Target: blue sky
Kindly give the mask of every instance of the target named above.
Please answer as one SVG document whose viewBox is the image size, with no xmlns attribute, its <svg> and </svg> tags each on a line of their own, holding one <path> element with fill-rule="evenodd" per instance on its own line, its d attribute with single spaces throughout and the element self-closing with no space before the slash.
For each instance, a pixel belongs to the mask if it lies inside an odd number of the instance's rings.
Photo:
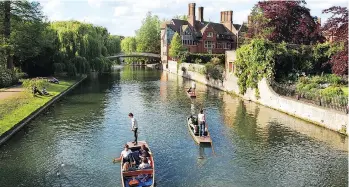
<svg viewBox="0 0 349 187">
<path fill-rule="evenodd" d="M 158 15 L 162 20 L 164 18 L 169 19 L 176 15 L 180 15 L 187 14 L 188 10 L 188 3 L 196 2 L 196 7 L 200 6 L 204 6 L 204 20 L 209 20 L 215 22 L 219 22 L 220 11 L 227 10 L 233 10 L 233 22 L 240 24 L 244 21 L 247 21 L 247 17 L 252 7 L 259 1 L 253 0 L 175 0 L 39 0 L 43 8 L 43 11 L 50 21 L 63 20 L 77 20 L 87 22 L 106 27 L 111 34 L 114 34 L 126 36 L 134 36 L 136 30 L 140 27 L 142 20 L 147 12 L 150 11 L 154 14 Z M 347 6 L 347 0 L 306 0 L 307 4 L 307 7 L 311 9 L 311 15 L 321 17 L 322 23 L 330 16 L 328 15 L 321 14 L 322 10 L 334 5 L 339 6 Z"/>
</svg>

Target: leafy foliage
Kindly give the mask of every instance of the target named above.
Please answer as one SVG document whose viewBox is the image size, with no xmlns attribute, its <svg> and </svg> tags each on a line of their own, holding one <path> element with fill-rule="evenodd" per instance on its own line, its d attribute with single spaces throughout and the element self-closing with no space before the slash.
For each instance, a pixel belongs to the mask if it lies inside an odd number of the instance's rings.
<svg viewBox="0 0 349 187">
<path fill-rule="evenodd" d="M 34 90 L 32 89 L 36 86 L 39 89 L 41 89 L 48 86 L 48 84 L 47 80 L 39 78 L 34 78 L 36 79 L 25 79 L 22 84 L 26 91 L 30 93 Z"/>
<path fill-rule="evenodd" d="M 238 78 L 238 83 L 241 95 L 245 93 L 248 87 L 258 89 L 258 83 L 264 76 L 270 79 L 274 78 L 275 55 L 276 57 L 277 52 L 271 42 L 266 40 L 260 39 L 254 39 L 248 44 L 241 46 L 237 51 L 237 58 L 235 62 L 236 68 L 236 73 L 235 73 Z"/>
<path fill-rule="evenodd" d="M 320 33 L 320 25 L 316 23 L 314 19 L 310 14 L 310 10 L 304 6 L 306 1 L 302 0 L 297 0 L 295 1 L 260 1 L 254 8 L 251 14 L 251 18 L 252 22 L 251 27 L 249 30 L 249 36 L 254 37 L 256 36 L 268 39 L 274 42 L 283 42 L 298 44 L 307 44 L 316 43 L 324 40 Z"/>
<path fill-rule="evenodd" d="M 18 78 L 13 70 L 8 69 L 4 68 L 0 68 L 0 88 L 5 87 L 11 86 L 12 85 L 18 82 Z"/>
<path fill-rule="evenodd" d="M 175 33 L 171 41 L 171 43 L 169 51 L 169 56 L 173 58 L 174 59 L 178 59 L 181 55 L 184 50 L 185 52 L 185 48 L 183 47 L 181 38 L 179 34 L 177 33 Z"/>
<path fill-rule="evenodd" d="M 206 73 L 207 77 L 212 78 L 215 80 L 219 80 L 223 81 L 224 79 L 224 66 L 222 64 L 220 59 L 215 57 L 213 58 L 212 58 L 210 62 L 205 65 Z"/>
<path fill-rule="evenodd" d="M 160 21 L 157 15 L 152 15 L 151 12 L 148 12 L 145 19 L 142 22 L 142 26 L 136 31 L 137 51 L 138 52 L 146 52 L 160 54 L 160 46 L 161 48 L 160 35 L 161 31 L 160 30 Z"/>
<path fill-rule="evenodd" d="M 323 11 L 323 13 L 329 13 L 333 14 L 331 16 L 324 25 L 323 30 L 328 34 L 333 33 L 334 39 L 334 41 L 338 43 L 342 43 L 343 47 L 342 50 L 339 51 L 333 55 L 329 62 L 331 64 L 332 68 L 332 72 L 338 75 L 348 75 L 348 9 L 345 7 L 343 7 L 334 6 L 330 8 Z"/>
</svg>

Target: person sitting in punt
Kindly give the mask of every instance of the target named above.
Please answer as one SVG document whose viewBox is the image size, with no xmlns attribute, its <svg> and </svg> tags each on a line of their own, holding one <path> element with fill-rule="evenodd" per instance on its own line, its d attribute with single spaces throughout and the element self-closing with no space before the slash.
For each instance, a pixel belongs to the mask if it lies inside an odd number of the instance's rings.
<svg viewBox="0 0 349 187">
<path fill-rule="evenodd" d="M 138 169 L 150 169 L 151 167 L 149 163 L 148 164 L 148 159 L 145 157 L 142 158 L 142 162 L 139 166 Z"/>
<path fill-rule="evenodd" d="M 140 150 L 139 151 L 140 157 L 150 157 L 149 150 L 145 145 L 142 145 Z"/>
<path fill-rule="evenodd" d="M 124 149 L 121 153 L 120 158 L 118 159 L 122 160 L 120 159 L 124 159 L 125 163 L 126 162 L 130 161 L 129 156 L 131 154 L 131 150 L 130 150 L 128 145 L 126 144 L 125 143 Z"/>
</svg>

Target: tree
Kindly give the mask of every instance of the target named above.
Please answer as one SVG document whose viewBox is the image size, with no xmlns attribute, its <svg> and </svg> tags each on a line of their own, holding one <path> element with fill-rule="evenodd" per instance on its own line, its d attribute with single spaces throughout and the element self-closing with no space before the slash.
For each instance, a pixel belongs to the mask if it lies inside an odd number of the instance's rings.
<svg viewBox="0 0 349 187">
<path fill-rule="evenodd" d="M 348 9 L 345 7 L 334 6 L 330 8 L 323 10 L 323 13 L 331 13 L 332 15 L 326 22 L 322 28 L 325 32 L 329 33 L 333 33 L 334 38 L 334 42 L 342 44 L 344 48 L 332 56 L 329 62 L 331 64 L 332 68 L 332 72 L 338 75 L 348 75 Z"/>
<path fill-rule="evenodd" d="M 160 21 L 158 17 L 159 16 L 154 16 L 149 12 L 148 12 L 145 19 L 143 20 L 142 25 L 139 30 L 136 31 L 137 51 L 140 52 L 144 52 L 155 53 L 160 54 L 160 49 L 161 45 L 160 38 Z"/>
<path fill-rule="evenodd" d="M 178 15 L 174 16 L 174 19 L 187 20 L 188 16 L 186 15 Z"/>
<path fill-rule="evenodd" d="M 9 47 L 6 48 L 7 63 L 7 67 L 8 69 L 12 69 L 14 68 L 13 59 L 13 48 L 12 44 L 10 40 L 11 36 L 11 31 L 13 24 L 14 21 L 21 22 L 40 22 L 44 16 L 43 15 L 41 11 L 41 7 L 39 3 L 35 2 L 23 1 L 4 1 L 0 3 L 1 9 L 1 13 L 3 16 L 2 22 L 3 24 L 3 28 L 2 30 L 5 41 Z"/>
<path fill-rule="evenodd" d="M 108 35 L 108 39 L 106 43 L 106 47 L 109 55 L 113 55 L 119 53 L 121 50 L 121 41 L 119 36 L 114 35 L 110 35 L 109 37 Z"/>
<path fill-rule="evenodd" d="M 179 34 L 177 33 L 175 33 L 171 41 L 170 50 L 169 48 L 169 53 L 170 57 L 174 58 L 175 59 L 179 58 L 181 53 L 181 52 L 185 51 L 185 48 L 183 47 L 181 38 Z"/>
<path fill-rule="evenodd" d="M 325 39 L 321 36 L 320 29 L 320 25 L 316 23 L 314 19 L 310 14 L 310 10 L 304 6 L 306 4 L 304 0 L 298 0 L 294 1 L 259 1 L 251 15 L 253 19 L 257 24 L 253 25 L 249 35 L 253 36 L 258 35 L 266 35 L 265 38 L 278 43 L 283 41 L 288 43 L 301 44 L 309 44 L 319 42 L 321 42 Z M 269 32 L 262 33 L 266 31 Z"/>
<path fill-rule="evenodd" d="M 127 37 L 121 41 L 121 51 L 127 54 L 131 53 L 136 51 L 137 45 L 137 43 L 135 37 Z"/>
</svg>

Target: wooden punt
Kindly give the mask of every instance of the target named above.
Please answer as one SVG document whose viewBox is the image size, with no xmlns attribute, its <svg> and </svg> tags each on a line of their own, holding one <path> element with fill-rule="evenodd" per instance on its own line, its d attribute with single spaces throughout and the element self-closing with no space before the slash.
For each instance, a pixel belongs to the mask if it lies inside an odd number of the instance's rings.
<svg viewBox="0 0 349 187">
<path fill-rule="evenodd" d="M 189 116 L 187 119 L 187 123 L 188 129 L 195 142 L 198 144 L 210 144 L 212 143 L 212 139 L 211 138 L 209 132 L 208 132 L 207 136 L 202 137 L 201 135 L 201 137 L 197 135 L 194 134 L 194 130 L 191 126 L 189 122 Z M 207 128 L 207 123 L 206 126 Z"/>
<path fill-rule="evenodd" d="M 186 91 L 186 92 L 188 96 L 188 97 L 192 98 L 196 98 L 196 94 L 194 92 L 190 92 Z"/>
<path fill-rule="evenodd" d="M 135 145 L 131 142 L 127 142 L 127 144 L 132 152 L 139 150 L 140 150 L 141 146 L 144 145 L 149 149 L 149 153 L 150 155 L 149 160 L 151 161 L 150 166 L 151 164 L 151 169 L 146 169 L 130 171 L 123 171 L 123 167 L 124 161 L 122 160 L 120 166 L 121 164 L 121 175 L 122 187 L 130 187 L 129 182 L 131 180 L 134 178 L 138 180 L 139 181 L 139 185 L 135 187 L 154 187 L 155 185 L 155 172 L 153 155 L 148 145 L 145 141 L 138 141 L 138 143 L 139 144 Z M 147 175 L 149 176 L 147 180 L 145 182 L 141 182 L 141 180 L 137 177 L 141 175 Z"/>
</svg>

